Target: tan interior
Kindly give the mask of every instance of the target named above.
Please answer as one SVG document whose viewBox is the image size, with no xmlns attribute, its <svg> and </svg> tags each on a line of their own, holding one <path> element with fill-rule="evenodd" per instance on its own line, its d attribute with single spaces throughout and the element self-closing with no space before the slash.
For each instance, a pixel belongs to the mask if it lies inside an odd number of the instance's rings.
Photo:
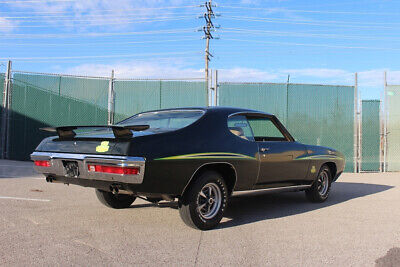
<svg viewBox="0 0 400 267">
<path fill-rule="evenodd" d="M 229 128 L 231 132 L 232 133 L 237 136 L 243 139 L 248 140 L 248 139 L 244 134 L 244 130 L 240 127 L 229 127 Z"/>
</svg>

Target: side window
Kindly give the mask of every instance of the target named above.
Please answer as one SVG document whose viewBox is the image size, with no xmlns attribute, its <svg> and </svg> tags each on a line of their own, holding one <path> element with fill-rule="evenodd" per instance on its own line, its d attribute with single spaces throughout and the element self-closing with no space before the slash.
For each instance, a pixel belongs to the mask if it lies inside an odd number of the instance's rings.
<svg viewBox="0 0 400 267">
<path fill-rule="evenodd" d="M 237 115 L 228 118 L 228 127 L 231 133 L 232 133 L 237 136 L 246 140 L 253 141 L 254 141 L 254 139 L 252 131 L 246 117 L 242 115 Z"/>
<path fill-rule="evenodd" d="M 248 119 L 249 125 L 250 125 L 254 135 L 254 139 L 257 141 L 285 141 L 287 140 L 284 135 L 277 127 L 269 118 L 255 118 L 249 117 Z"/>
</svg>

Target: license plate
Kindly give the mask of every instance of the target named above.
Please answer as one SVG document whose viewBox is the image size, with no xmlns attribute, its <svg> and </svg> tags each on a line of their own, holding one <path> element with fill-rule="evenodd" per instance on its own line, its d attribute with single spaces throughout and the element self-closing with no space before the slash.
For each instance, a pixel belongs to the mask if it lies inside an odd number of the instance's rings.
<svg viewBox="0 0 400 267">
<path fill-rule="evenodd" d="M 74 161 L 63 161 L 64 171 L 65 169 L 65 175 L 66 177 L 77 178 L 79 175 L 79 171 L 78 162 Z"/>
</svg>

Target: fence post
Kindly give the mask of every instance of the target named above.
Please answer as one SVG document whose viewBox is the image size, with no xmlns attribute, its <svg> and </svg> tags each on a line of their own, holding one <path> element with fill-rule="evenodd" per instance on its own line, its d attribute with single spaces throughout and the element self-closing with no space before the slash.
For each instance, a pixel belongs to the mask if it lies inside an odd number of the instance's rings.
<svg viewBox="0 0 400 267">
<path fill-rule="evenodd" d="M 384 75 L 384 123 L 383 142 L 384 142 L 383 147 L 383 172 L 387 172 L 387 157 L 388 143 L 387 138 L 388 130 L 387 132 L 388 114 L 388 108 L 387 89 L 387 73 L 385 70 Z"/>
<path fill-rule="evenodd" d="M 354 153 L 353 159 L 354 173 L 358 173 L 359 172 L 359 168 L 358 161 L 359 157 L 358 152 L 359 152 L 358 148 L 359 142 L 358 119 L 359 114 L 358 109 L 358 75 L 359 74 L 355 73 L 355 77 L 354 96 L 354 126 L 353 124 L 354 130 L 354 141 L 353 139 L 354 144 L 353 155 Z"/>
<path fill-rule="evenodd" d="M 214 106 L 218 106 L 218 70 L 215 70 L 214 81 Z"/>
<path fill-rule="evenodd" d="M 114 86 L 114 70 L 112 70 L 111 75 L 110 82 L 109 80 L 108 97 L 108 116 L 107 123 L 108 125 L 112 125 L 114 122 L 114 105 L 115 101 Z"/>
<path fill-rule="evenodd" d="M 361 172 L 362 170 L 362 140 L 363 136 L 362 127 L 362 113 L 363 111 L 362 106 L 361 93 L 362 92 L 358 91 L 358 105 L 359 109 L 358 116 L 358 172 Z M 357 86 L 358 84 L 358 79 L 357 81 Z"/>
<path fill-rule="evenodd" d="M 206 105 L 207 107 L 210 106 L 209 94 L 210 86 L 210 82 L 209 71 L 207 68 L 206 71 L 205 85 L 206 93 Z"/>
<path fill-rule="evenodd" d="M 10 112 L 9 112 L 11 101 L 11 74 L 12 62 L 8 60 L 7 69 L 5 76 L 3 91 L 2 111 L 1 126 L 1 153 L 0 157 L 3 159 L 8 158 L 9 136 L 9 134 Z"/>
<path fill-rule="evenodd" d="M 384 141 L 383 140 L 384 127 L 383 110 L 383 93 L 381 90 L 380 94 L 379 111 L 379 172 L 383 172 L 383 154 L 384 156 L 383 145 Z"/>
<path fill-rule="evenodd" d="M 285 121 L 286 119 L 285 124 L 287 128 L 289 124 L 289 88 L 290 78 L 290 74 L 288 74 L 286 86 L 286 116 Z"/>
</svg>

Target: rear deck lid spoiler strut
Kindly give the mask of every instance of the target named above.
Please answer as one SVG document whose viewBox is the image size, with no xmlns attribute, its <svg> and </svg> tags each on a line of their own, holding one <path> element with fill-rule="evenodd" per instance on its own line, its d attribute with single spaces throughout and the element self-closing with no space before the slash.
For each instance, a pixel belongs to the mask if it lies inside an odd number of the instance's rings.
<svg viewBox="0 0 400 267">
<path fill-rule="evenodd" d="M 130 131 L 141 131 L 149 129 L 151 127 L 148 125 L 131 125 L 123 126 L 111 125 L 107 126 L 101 125 L 89 125 L 85 126 L 68 126 L 54 127 L 50 127 L 40 128 L 40 130 L 48 132 L 53 132 L 57 133 L 60 138 L 73 138 L 76 134 L 74 130 L 82 128 L 101 128 L 112 129 L 115 138 L 129 138 L 133 136 L 132 132 Z"/>
</svg>

